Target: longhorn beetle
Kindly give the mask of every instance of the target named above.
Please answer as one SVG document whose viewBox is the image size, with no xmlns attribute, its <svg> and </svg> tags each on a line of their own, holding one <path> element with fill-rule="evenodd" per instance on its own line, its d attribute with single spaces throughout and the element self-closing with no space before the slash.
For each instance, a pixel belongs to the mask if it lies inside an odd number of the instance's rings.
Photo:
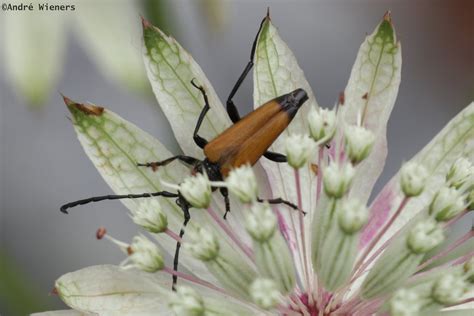
<svg viewBox="0 0 474 316">
<path fill-rule="evenodd" d="M 278 163 L 288 162 L 286 156 L 282 154 L 268 151 L 267 150 L 293 119 L 299 109 L 308 98 L 307 93 L 301 88 L 273 99 L 241 118 L 233 101 L 234 96 L 245 78 L 252 68 L 258 37 L 266 20 L 270 17 L 267 15 L 262 21 L 252 46 L 250 60 L 231 91 L 226 103 L 227 113 L 234 124 L 210 141 L 208 141 L 199 135 L 199 130 L 210 107 L 205 89 L 192 80 L 191 84 L 201 92 L 205 104 L 198 118 L 193 135 L 194 142 L 204 151 L 205 159 L 201 160 L 193 157 L 182 155 L 176 155 L 162 161 L 154 162 L 139 163 L 138 166 L 150 167 L 154 169 L 169 164 L 176 159 L 192 167 L 192 173 L 206 173 L 210 181 L 221 181 L 226 178 L 231 169 L 247 164 L 253 165 L 263 156 Z M 178 206 L 183 210 L 184 220 L 180 233 L 181 239 L 184 234 L 184 230 L 190 219 L 190 204 L 179 191 L 175 193 L 166 191 L 155 192 L 138 194 L 112 195 L 98 196 L 71 202 L 61 206 L 61 212 L 66 213 L 69 208 L 84 204 L 106 200 L 131 199 L 155 197 L 175 198 Z M 224 220 L 230 210 L 230 206 L 227 188 L 218 188 L 225 200 L 225 209 Z M 297 210 L 297 205 L 279 198 L 264 200 L 272 204 L 283 203 Z M 174 259 L 174 270 L 177 271 L 179 254 L 181 243 L 177 242 Z M 173 291 L 177 281 L 177 276 L 173 275 Z M 148 22 L 143 21 L 144 28 L 151 27 Z M 264 199 L 258 198 L 259 203 Z M 218 189 L 212 187 L 213 192 Z"/>
</svg>

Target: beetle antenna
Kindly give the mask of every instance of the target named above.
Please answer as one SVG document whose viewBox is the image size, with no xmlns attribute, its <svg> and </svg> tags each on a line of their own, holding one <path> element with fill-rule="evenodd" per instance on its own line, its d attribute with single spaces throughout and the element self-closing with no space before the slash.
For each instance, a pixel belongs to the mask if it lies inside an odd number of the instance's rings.
<svg viewBox="0 0 474 316">
<path fill-rule="evenodd" d="M 168 198 L 175 198 L 180 196 L 176 193 L 165 191 L 158 191 L 160 192 L 145 193 L 135 194 L 113 195 L 109 195 L 97 196 L 79 200 L 65 204 L 60 207 L 60 211 L 63 213 L 68 214 L 68 209 L 81 205 L 84 205 L 89 203 L 102 201 L 107 200 L 133 199 L 144 198 L 155 197 L 160 196 Z"/>
</svg>

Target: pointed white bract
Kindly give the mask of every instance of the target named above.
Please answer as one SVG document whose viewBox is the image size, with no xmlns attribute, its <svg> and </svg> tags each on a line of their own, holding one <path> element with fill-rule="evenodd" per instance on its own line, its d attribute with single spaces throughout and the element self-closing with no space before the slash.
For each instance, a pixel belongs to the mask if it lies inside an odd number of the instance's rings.
<svg viewBox="0 0 474 316">
<path fill-rule="evenodd" d="M 161 246 L 142 236 L 135 237 L 131 245 L 106 236 L 128 255 L 123 264 L 128 271 L 109 266 L 90 268 L 62 276 L 56 284 L 57 293 L 72 308 L 89 313 L 131 315 L 165 314 L 184 315 L 414 315 L 418 313 L 432 314 L 472 299 L 474 284 L 474 262 L 469 247 L 471 233 L 453 243 L 447 236 L 452 224 L 472 209 L 473 201 L 474 105 L 468 106 L 420 153 L 405 164 L 368 210 L 366 202 L 384 163 L 386 154 L 386 126 L 400 83 L 401 51 L 388 13 L 374 31 L 362 44 L 348 84 L 336 111 L 318 109 L 310 88 L 292 53 L 280 37 L 268 17 L 264 19 L 256 46 L 254 81 L 256 106 L 297 88 L 304 88 L 310 97 L 288 128 L 270 149 L 287 155 L 288 163 L 261 162 L 269 178 L 258 179 L 248 164 L 232 170 L 227 178 L 213 183 L 196 167 L 191 178 L 182 164 L 164 165 L 156 169 L 140 167 L 136 163 L 157 162 L 173 156 L 160 143 L 138 128 L 109 111 L 97 106 L 76 103 L 66 98 L 78 136 L 87 153 L 106 181 L 119 194 L 154 192 L 162 190 L 162 184 L 175 193 L 191 220 L 183 226 L 183 212 L 171 199 L 161 198 L 125 201 L 134 221 L 153 235 Z M 167 116 L 186 155 L 202 156 L 202 152 L 190 142 L 194 123 L 204 103 L 203 95 L 189 83 L 193 77 L 209 95 L 211 111 L 203 123 L 203 137 L 215 137 L 229 124 L 227 117 L 208 81 L 197 64 L 176 41 L 144 21 L 145 64 L 157 98 Z M 213 200 L 213 190 L 219 188 L 231 191 L 231 210 L 226 221 Z M 161 247 L 170 253 L 177 247 L 181 246 L 177 272 L 166 264 L 161 254 Z M 177 292 L 171 292 L 171 275 L 178 276 Z M 256 183 L 269 183 L 272 192 L 268 192 Z M 269 203 L 262 203 L 259 194 L 268 194 Z"/>
</svg>

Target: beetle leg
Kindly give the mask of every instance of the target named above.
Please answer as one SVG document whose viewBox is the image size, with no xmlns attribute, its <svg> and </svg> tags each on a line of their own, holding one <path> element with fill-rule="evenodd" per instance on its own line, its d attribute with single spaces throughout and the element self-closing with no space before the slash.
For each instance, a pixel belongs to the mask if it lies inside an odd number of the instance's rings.
<svg viewBox="0 0 474 316">
<path fill-rule="evenodd" d="M 287 158 L 286 156 L 282 154 L 269 151 L 266 151 L 263 155 L 263 156 L 272 161 L 279 163 L 283 163 L 287 162 Z"/>
<path fill-rule="evenodd" d="M 227 215 L 230 211 L 230 204 L 228 190 L 227 188 L 220 188 L 220 192 L 224 198 L 225 206 L 225 213 L 223 217 L 225 221 L 227 216 Z"/>
<path fill-rule="evenodd" d="M 177 155 L 161 161 L 155 162 L 137 163 L 137 166 L 141 166 L 148 167 L 152 168 L 154 172 L 158 167 L 167 165 L 170 163 L 175 160 L 179 160 L 185 163 L 190 165 L 194 165 L 200 162 L 201 161 L 193 157 L 181 155 Z"/>
<path fill-rule="evenodd" d="M 190 219 L 191 219 L 189 211 L 189 206 L 187 202 L 182 200 L 182 198 L 181 197 L 176 200 L 176 204 L 182 209 L 184 217 L 184 221 L 180 231 L 179 236 L 181 238 L 183 238 L 185 231 L 185 229 Z M 176 245 L 175 253 L 173 261 L 173 269 L 176 273 L 178 271 L 179 255 L 181 246 L 181 242 L 178 241 Z M 176 291 L 177 278 L 178 278 L 176 274 L 175 273 L 172 277 L 173 282 L 172 283 L 172 291 Z"/>
<path fill-rule="evenodd" d="M 237 81 L 233 87 L 227 99 L 226 104 L 226 109 L 229 116 L 232 122 L 235 123 L 240 120 L 240 116 L 236 107 L 233 101 L 233 98 L 240 87 L 242 83 L 252 68 L 254 64 L 254 57 L 258 38 L 262 28 L 265 21 L 268 17 L 265 17 L 262 21 L 253 43 L 250 56 L 250 59 L 245 68 L 239 77 Z"/>
<path fill-rule="evenodd" d="M 305 216 L 306 214 L 307 213 L 297 207 L 298 206 L 291 202 L 285 200 L 281 198 L 266 199 L 258 198 L 257 197 L 257 201 L 261 203 L 263 202 L 267 202 L 270 204 L 282 204 L 286 205 L 295 210 L 301 211 Z"/>
<path fill-rule="evenodd" d="M 192 81 L 191 79 L 191 84 L 200 91 L 203 97 L 205 104 L 198 118 L 193 134 L 193 138 L 197 146 L 203 149 L 209 141 L 198 135 L 199 130 L 206 115 L 210 108 L 210 107 L 207 95 L 205 90 L 203 87 L 196 84 L 193 79 Z"/>
<path fill-rule="evenodd" d="M 158 192 L 145 193 L 135 194 L 111 195 L 97 196 L 79 200 L 65 204 L 60 207 L 61 212 L 68 214 L 67 209 L 77 206 L 87 204 L 93 202 L 97 202 L 107 200 L 131 199 L 145 198 L 154 197 L 160 196 L 168 198 L 174 198 L 179 196 L 178 194 L 166 191 L 160 191 Z"/>
</svg>

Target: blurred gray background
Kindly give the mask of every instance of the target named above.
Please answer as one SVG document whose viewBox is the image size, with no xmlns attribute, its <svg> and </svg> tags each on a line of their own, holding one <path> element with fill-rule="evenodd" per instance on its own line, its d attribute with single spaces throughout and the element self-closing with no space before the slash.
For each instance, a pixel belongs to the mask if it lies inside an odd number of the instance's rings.
<svg viewBox="0 0 474 316">
<path fill-rule="evenodd" d="M 384 173 L 377 188 L 388 180 L 400 166 L 420 149 L 458 112 L 474 99 L 474 1 L 237 1 L 220 3 L 217 24 L 209 23 L 209 16 L 203 14 L 199 2 L 179 0 L 169 4 L 167 16 L 172 21 L 171 28 L 175 37 L 198 61 L 223 101 L 247 62 L 251 43 L 268 5 L 271 10 L 272 20 L 299 60 L 321 106 L 331 106 L 345 86 L 358 49 L 366 34 L 372 31 L 387 9 L 391 10 L 397 33 L 403 48 L 402 82 L 397 102 L 390 120 L 388 131 L 389 156 Z M 95 264 L 120 262 L 123 258 L 121 253 L 108 243 L 96 241 L 94 234 L 97 227 L 105 225 L 115 237 L 128 241 L 138 230 L 131 222 L 125 209 L 119 202 L 104 202 L 79 209 L 68 216 L 59 213 L 59 206 L 65 202 L 88 196 L 112 193 L 84 154 L 67 117 L 68 113 L 58 91 L 74 99 L 104 105 L 157 137 L 173 152 L 179 151 L 167 122 L 152 96 L 140 96 L 104 79 L 71 33 L 66 50 L 66 58 L 60 81 L 43 108 L 33 109 L 25 104 L 5 75 L 2 61 L 0 81 L 0 246 L 21 273 L 28 285 L 50 307 L 62 307 L 58 298 L 48 295 L 56 278 L 64 273 Z M 249 111 L 252 101 L 251 80 L 247 80 L 236 99 L 243 111 Z M 124 39 L 134 46 L 137 54 L 141 53 L 140 39 Z M 142 12 L 136 11 L 137 23 Z M 467 221 L 462 230 L 472 224 Z"/>
</svg>

